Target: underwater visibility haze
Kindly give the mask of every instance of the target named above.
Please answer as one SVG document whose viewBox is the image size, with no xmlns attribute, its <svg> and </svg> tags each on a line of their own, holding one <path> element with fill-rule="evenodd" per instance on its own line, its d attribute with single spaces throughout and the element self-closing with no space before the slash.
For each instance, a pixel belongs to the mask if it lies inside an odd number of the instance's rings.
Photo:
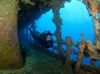
<svg viewBox="0 0 100 74">
<path fill-rule="evenodd" d="M 4 15 L 5 20 L 9 21 L 5 18 L 8 17 L 10 22 L 12 17 L 13 19 L 12 23 L 7 23 L 7 24 L 11 24 L 18 23 L 15 25 L 10 25 L 9 29 L 5 30 L 3 35 L 3 29 L 7 28 L 2 26 L 3 23 L 0 21 L 0 35 L 0 45 L 3 49 L 0 48 L 0 57 L 6 54 L 7 57 L 4 56 L 4 58 L 0 60 L 1 61 L 0 66 L 0 74 L 100 74 L 100 12 L 100 0 L 15 0 L 11 3 L 10 4 L 10 0 L 8 2 L 8 7 L 9 5 L 13 10 L 17 9 L 16 12 L 12 11 L 11 12 L 7 10 L 6 14 L 7 16 Z M 6 1 L 1 0 L 1 4 L 3 5 L 3 1 L 5 3 Z M 6 49 L 4 53 L 1 51 L 5 49 Z M 15 7 L 11 7 L 12 3 Z M 1 13 L 0 15 L 0 20 L 4 18 L 1 18 Z M 7 31 L 8 34 L 4 35 Z M 17 2 L 18 4 L 20 6 L 17 6 Z M 6 4 L 4 6 L 7 8 Z M 5 39 L 2 37 L 5 36 Z M 1 44 L 5 43 L 2 46 Z M 3 46 L 6 45 L 6 48 Z M 16 16 L 12 16 L 13 14 Z M 3 63 L 4 60 L 4 64 L 1 64 Z M 6 63 L 5 61 L 6 58 Z"/>
</svg>

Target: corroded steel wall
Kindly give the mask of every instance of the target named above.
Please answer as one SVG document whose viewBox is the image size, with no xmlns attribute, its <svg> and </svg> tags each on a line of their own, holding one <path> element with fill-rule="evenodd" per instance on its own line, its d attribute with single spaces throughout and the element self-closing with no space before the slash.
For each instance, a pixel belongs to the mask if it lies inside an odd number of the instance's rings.
<svg viewBox="0 0 100 74">
<path fill-rule="evenodd" d="M 0 0 L 0 69 L 14 69 L 19 68 L 23 66 L 23 62 L 20 52 L 19 44 L 18 40 L 18 36 L 17 23 L 17 14 L 18 0 Z"/>
</svg>

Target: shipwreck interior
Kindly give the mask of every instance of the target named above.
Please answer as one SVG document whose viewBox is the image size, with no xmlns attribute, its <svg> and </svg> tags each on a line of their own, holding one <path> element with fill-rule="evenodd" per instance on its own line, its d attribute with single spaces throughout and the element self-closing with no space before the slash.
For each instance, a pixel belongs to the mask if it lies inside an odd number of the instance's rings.
<svg viewBox="0 0 100 74">
<path fill-rule="evenodd" d="M 100 23 L 100 0 L 7 0 L 1 0 L 0 3 L 0 9 L 3 9 L 2 10 L 0 14 L 0 62 L 0 74 L 68 74 L 100 74 Z M 32 36 L 28 29 L 29 28 L 31 28 L 34 32 L 35 33 L 37 31 L 41 32 L 45 30 L 50 30 L 52 33 L 54 41 L 54 45 L 53 48 L 45 49 L 38 45 L 38 43 L 36 39 L 32 38 Z M 83 8 L 80 6 L 80 10 L 77 9 L 75 10 L 75 7 L 78 7 L 80 4 L 83 4 Z M 74 5 L 74 1 L 78 4 L 79 2 L 79 5 Z M 45 21 L 49 21 L 48 18 L 51 23 L 45 23 Z M 67 26 L 63 25 L 64 23 L 69 25 L 71 26 Z M 65 6 L 68 11 L 64 11 Z M 81 26 L 75 26 L 75 25 L 80 24 Z M 82 27 L 85 30 L 81 30 L 81 27 L 82 25 Z M 79 18 L 80 17 L 79 21 L 75 18 Z M 76 13 L 73 13 L 73 11 L 76 11 Z M 88 23 L 84 22 L 84 20 L 88 22 Z M 88 28 L 90 24 L 91 28 Z M 82 19 L 80 15 L 84 16 L 82 17 Z M 63 21 L 68 21 L 67 23 Z M 77 33 L 82 33 L 78 35 Z M 83 11 L 84 6 L 85 9 Z M 78 21 L 80 22 L 76 22 L 76 20 Z M 86 11 L 87 9 L 87 12 L 83 12 Z M 84 13 L 85 15 L 81 14 Z M 47 19 L 48 20 L 45 20 L 43 19 Z M 88 15 L 89 19 L 87 17 Z M 52 26 L 49 25 L 52 24 Z M 73 24 L 75 24 L 74 25 L 70 25 Z M 45 29 L 42 28 L 45 27 Z M 86 24 L 84 25 L 81 24 Z M 73 26 L 74 28 L 71 27 Z M 63 29 L 64 31 L 61 30 Z"/>
</svg>

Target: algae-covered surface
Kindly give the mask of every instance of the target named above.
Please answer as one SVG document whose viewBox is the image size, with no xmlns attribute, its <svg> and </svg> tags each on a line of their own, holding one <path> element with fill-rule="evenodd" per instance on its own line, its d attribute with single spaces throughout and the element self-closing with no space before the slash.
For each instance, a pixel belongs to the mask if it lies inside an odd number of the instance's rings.
<svg viewBox="0 0 100 74">
<path fill-rule="evenodd" d="M 47 50 L 43 51 L 45 50 L 41 49 L 43 50 L 39 49 L 35 49 L 31 48 L 27 53 L 25 65 L 24 67 L 16 70 L 0 70 L 0 74 L 76 74 L 74 73 L 73 73 L 70 66 L 69 66 L 65 68 L 63 67 L 62 60 L 58 60 L 55 55 L 56 54 L 51 53 Z M 78 74 L 85 74 L 85 73 L 80 71 Z"/>
</svg>

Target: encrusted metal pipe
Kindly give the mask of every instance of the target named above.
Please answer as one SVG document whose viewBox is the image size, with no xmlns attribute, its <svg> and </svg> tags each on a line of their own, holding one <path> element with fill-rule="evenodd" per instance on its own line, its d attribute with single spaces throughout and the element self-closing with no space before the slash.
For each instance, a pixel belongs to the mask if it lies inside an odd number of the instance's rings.
<svg viewBox="0 0 100 74">
<path fill-rule="evenodd" d="M 59 0 L 57 1 L 53 0 L 51 3 L 52 10 L 54 14 L 54 18 L 52 20 L 55 25 L 56 25 L 56 29 L 55 34 L 57 38 L 56 37 L 57 46 L 58 54 L 58 58 L 62 58 L 62 41 L 61 34 L 62 36 L 61 31 L 62 19 L 60 18 L 59 11 L 61 7 L 63 4 L 64 0 Z"/>
<path fill-rule="evenodd" d="M 70 56 L 72 43 L 72 39 L 69 37 L 67 37 L 65 41 L 66 45 L 66 57 L 64 65 L 65 68 L 70 60 Z"/>
</svg>

